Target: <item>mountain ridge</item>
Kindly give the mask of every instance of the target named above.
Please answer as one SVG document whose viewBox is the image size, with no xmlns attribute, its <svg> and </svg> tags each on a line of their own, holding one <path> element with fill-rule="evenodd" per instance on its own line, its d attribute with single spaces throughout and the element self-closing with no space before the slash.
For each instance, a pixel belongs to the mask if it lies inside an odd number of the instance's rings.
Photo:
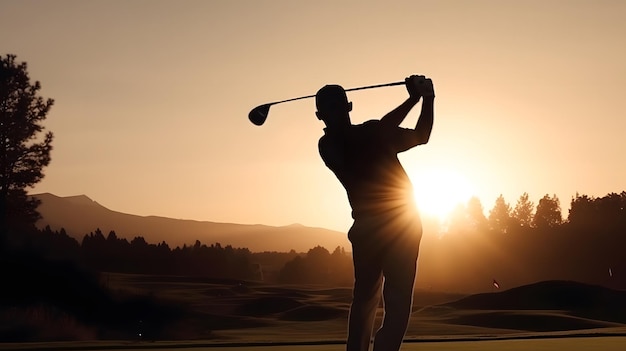
<svg viewBox="0 0 626 351">
<path fill-rule="evenodd" d="M 316 246 L 321 246 L 331 251 L 337 247 L 349 248 L 349 243 L 345 233 L 323 228 L 304 226 L 296 223 L 285 226 L 272 226 L 260 224 L 244 224 L 178 219 L 160 216 L 140 216 L 116 211 L 106 208 L 86 195 L 78 195 L 63 197 L 48 193 L 30 195 L 41 201 L 38 210 L 42 217 L 36 224 L 40 229 L 49 226 L 53 230 L 64 228 L 67 234 L 80 242 L 84 236 L 99 229 L 105 236 L 113 230 L 119 238 L 130 240 L 141 235 L 148 243 L 158 243 L 165 242 L 172 247 L 195 244 L 196 239 L 206 244 L 218 243 L 235 247 L 247 248 L 254 252 L 272 251 L 287 252 L 294 250 L 298 252 L 305 252 Z"/>
</svg>

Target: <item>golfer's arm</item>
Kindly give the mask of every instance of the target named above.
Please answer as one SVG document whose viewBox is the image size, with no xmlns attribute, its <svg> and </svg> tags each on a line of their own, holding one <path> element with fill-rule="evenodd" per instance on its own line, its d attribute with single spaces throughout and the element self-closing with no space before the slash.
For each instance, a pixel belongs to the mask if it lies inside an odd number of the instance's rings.
<svg viewBox="0 0 626 351">
<path fill-rule="evenodd" d="M 393 110 L 391 111 L 381 118 L 381 122 L 389 126 L 399 126 L 406 117 L 412 108 L 419 102 L 419 98 L 415 99 L 410 97 L 405 101 Z"/>
<path fill-rule="evenodd" d="M 426 144 L 429 140 L 433 126 L 434 120 L 434 97 L 424 97 L 422 102 L 421 113 L 414 130 L 416 139 L 417 145 Z"/>
</svg>

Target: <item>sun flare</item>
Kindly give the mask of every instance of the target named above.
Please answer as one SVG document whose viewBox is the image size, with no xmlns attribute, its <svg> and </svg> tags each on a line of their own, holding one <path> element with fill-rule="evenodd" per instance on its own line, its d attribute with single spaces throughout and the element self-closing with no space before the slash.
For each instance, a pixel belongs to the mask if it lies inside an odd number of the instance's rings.
<svg viewBox="0 0 626 351">
<path fill-rule="evenodd" d="M 425 216 L 430 216 L 435 217 L 442 221 L 460 204 L 466 203 L 474 195 L 474 188 L 467 178 L 460 173 L 453 170 L 443 169 L 431 169 L 422 171 L 413 175 L 412 179 L 414 187 L 414 194 L 416 202 L 421 213 Z"/>
</svg>

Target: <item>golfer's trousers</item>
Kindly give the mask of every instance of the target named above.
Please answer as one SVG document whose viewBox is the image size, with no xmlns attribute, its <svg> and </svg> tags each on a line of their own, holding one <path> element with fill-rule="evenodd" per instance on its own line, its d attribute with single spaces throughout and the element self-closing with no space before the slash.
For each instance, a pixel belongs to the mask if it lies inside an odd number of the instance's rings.
<svg viewBox="0 0 626 351">
<path fill-rule="evenodd" d="M 347 351 L 367 351 L 370 345 L 377 308 L 380 301 L 381 285 L 382 290 L 384 313 L 382 324 L 374 336 L 374 351 L 398 351 L 408 326 L 412 305 L 414 283 L 416 275 L 418 253 L 422 232 L 421 223 L 417 215 L 408 218 L 404 215 L 395 217 L 385 216 L 356 219 L 348 234 L 352 244 L 355 280 L 353 290 L 353 299 L 350 311 L 348 328 Z"/>
</svg>

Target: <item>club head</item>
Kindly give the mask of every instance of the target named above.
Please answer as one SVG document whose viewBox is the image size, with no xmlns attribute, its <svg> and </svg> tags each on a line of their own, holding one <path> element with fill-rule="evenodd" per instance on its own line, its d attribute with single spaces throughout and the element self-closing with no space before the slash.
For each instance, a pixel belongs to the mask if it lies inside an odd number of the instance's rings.
<svg viewBox="0 0 626 351">
<path fill-rule="evenodd" d="M 265 104 L 256 107 L 250 111 L 249 116 L 249 120 L 254 124 L 258 126 L 262 126 L 267 118 L 271 104 Z"/>
</svg>

